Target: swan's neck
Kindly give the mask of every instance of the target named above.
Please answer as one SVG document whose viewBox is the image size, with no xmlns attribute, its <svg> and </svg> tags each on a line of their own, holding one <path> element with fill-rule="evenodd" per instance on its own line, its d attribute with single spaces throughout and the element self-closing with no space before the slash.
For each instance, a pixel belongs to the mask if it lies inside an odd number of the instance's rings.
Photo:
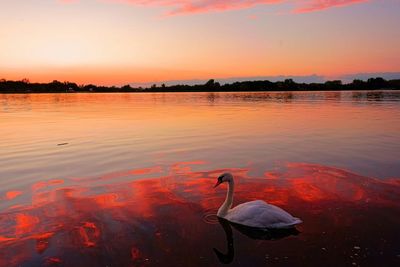
<svg viewBox="0 0 400 267">
<path fill-rule="evenodd" d="M 217 216 L 221 217 L 225 217 L 232 206 L 233 202 L 234 185 L 234 181 L 232 180 L 231 179 L 228 183 L 228 189 L 226 197 L 224 202 L 218 211 Z"/>
</svg>

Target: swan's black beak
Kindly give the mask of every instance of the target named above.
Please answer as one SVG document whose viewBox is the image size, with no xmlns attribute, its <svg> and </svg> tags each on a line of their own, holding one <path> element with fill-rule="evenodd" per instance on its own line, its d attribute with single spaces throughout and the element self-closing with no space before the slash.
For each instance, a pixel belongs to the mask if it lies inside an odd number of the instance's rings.
<svg viewBox="0 0 400 267">
<path fill-rule="evenodd" d="M 218 180 L 216 184 L 214 185 L 214 189 L 215 188 L 221 184 L 223 182 L 219 180 Z"/>
</svg>

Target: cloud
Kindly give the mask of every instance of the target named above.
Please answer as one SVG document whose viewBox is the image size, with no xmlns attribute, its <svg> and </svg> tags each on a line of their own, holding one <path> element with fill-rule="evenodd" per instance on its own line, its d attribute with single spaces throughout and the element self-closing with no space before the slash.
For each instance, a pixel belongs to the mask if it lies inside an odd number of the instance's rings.
<svg viewBox="0 0 400 267">
<path fill-rule="evenodd" d="M 144 6 L 167 7 L 168 9 L 165 15 L 178 15 L 200 13 L 204 13 L 222 11 L 235 10 L 248 8 L 253 7 L 257 5 L 262 5 L 280 3 L 285 2 L 282 0 L 233 0 L 229 1 L 223 0 L 107 0 L 110 2 L 118 2 Z"/>
<path fill-rule="evenodd" d="M 163 7 L 167 9 L 166 14 L 170 16 L 175 15 L 181 15 L 214 12 L 218 12 L 250 8 L 256 6 L 287 3 L 295 5 L 294 13 L 302 13 L 313 12 L 331 8 L 334 7 L 341 7 L 369 1 L 371 0 L 232 0 L 228 1 L 224 0 L 101 0 L 103 1 L 115 3 L 122 3 L 140 6 L 157 7 Z M 77 2 L 80 0 L 58 0 L 65 3 Z"/>
<path fill-rule="evenodd" d="M 314 12 L 323 10 L 335 7 L 342 7 L 354 4 L 355 4 L 367 2 L 370 0 L 308 0 L 304 1 L 299 1 L 297 2 L 301 2 L 299 6 L 299 7 L 294 10 L 295 13 L 301 13 Z"/>
</svg>

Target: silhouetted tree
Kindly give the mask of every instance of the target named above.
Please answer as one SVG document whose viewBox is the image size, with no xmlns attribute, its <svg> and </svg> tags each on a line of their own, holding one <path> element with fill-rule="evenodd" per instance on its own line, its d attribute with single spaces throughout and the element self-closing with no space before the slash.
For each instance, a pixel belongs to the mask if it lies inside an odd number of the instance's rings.
<svg viewBox="0 0 400 267">
<path fill-rule="evenodd" d="M 126 85 L 122 87 L 121 86 L 121 90 L 125 91 L 129 91 L 132 90 L 132 87 L 128 84 Z"/>
<path fill-rule="evenodd" d="M 386 80 L 380 77 L 376 77 L 378 78 L 369 78 L 367 81 L 368 86 L 369 86 L 374 89 L 377 89 L 384 88 L 387 84 Z"/>
<path fill-rule="evenodd" d="M 211 79 L 205 83 L 206 88 L 207 87 L 210 87 L 214 86 L 215 80 L 213 79 Z"/>
<path fill-rule="evenodd" d="M 284 82 L 285 84 L 292 85 L 296 83 L 292 80 L 294 79 L 285 79 Z"/>
<path fill-rule="evenodd" d="M 340 80 L 328 81 L 324 83 L 320 83 L 300 84 L 295 82 L 291 79 L 287 79 L 283 81 L 273 82 L 267 80 L 263 81 L 245 81 L 222 85 L 213 79 L 211 79 L 202 85 L 179 85 L 167 86 L 163 84 L 158 88 L 155 83 L 149 88 L 133 88 L 129 85 L 118 87 L 97 86 L 92 84 L 78 86 L 76 83 L 68 82 L 62 82 L 55 80 L 50 83 L 30 83 L 28 79 L 24 79 L 19 81 L 9 81 L 5 79 L 0 79 L 0 93 L 42 93 L 51 92 L 55 93 L 62 92 L 71 92 L 75 91 L 80 92 L 161 92 L 206 91 L 210 92 L 221 91 L 283 91 L 310 90 L 364 90 L 389 89 L 400 90 L 400 79 L 387 81 L 382 78 L 379 77 L 375 78 L 371 78 L 365 81 L 355 79 L 352 83 L 344 84 Z"/>
<path fill-rule="evenodd" d="M 340 80 L 334 80 L 332 81 L 326 81 L 325 84 L 325 90 L 340 90 L 338 89 L 342 88 L 342 81 Z"/>
</svg>

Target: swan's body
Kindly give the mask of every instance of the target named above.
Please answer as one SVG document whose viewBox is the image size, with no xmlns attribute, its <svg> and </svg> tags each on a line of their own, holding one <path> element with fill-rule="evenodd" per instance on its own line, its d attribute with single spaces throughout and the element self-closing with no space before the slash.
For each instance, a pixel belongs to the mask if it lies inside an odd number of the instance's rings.
<svg viewBox="0 0 400 267">
<path fill-rule="evenodd" d="M 228 190 L 226 198 L 224 202 L 218 211 L 217 216 L 225 219 L 231 222 L 242 225 L 259 228 L 282 229 L 291 228 L 303 222 L 298 218 L 294 217 L 279 207 L 266 203 L 265 201 L 259 200 L 252 201 L 241 204 L 231 209 L 233 203 L 234 183 L 233 176 L 227 172 L 219 177 L 216 186 L 224 182 L 228 182 Z"/>
</svg>

